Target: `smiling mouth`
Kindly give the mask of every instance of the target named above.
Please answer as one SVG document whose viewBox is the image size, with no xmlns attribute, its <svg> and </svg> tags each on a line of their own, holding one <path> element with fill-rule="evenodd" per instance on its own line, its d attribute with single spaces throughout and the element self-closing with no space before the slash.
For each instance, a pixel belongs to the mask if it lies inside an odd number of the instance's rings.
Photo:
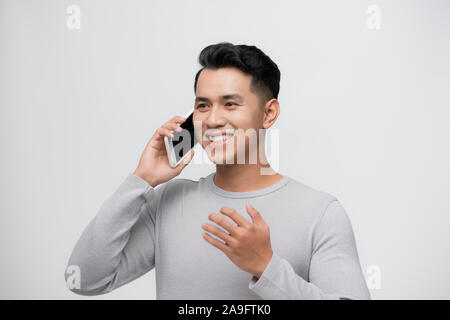
<svg viewBox="0 0 450 320">
<path fill-rule="evenodd" d="M 235 136 L 235 135 L 234 131 L 233 133 L 218 135 L 205 135 L 208 145 L 208 146 L 213 147 L 221 146 L 222 145 L 229 141 L 229 140 Z"/>
</svg>

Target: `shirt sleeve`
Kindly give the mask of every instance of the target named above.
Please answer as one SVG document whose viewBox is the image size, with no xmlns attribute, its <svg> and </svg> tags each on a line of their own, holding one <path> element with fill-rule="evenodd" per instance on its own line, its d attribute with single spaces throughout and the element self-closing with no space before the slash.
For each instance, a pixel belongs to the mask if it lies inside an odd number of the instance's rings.
<svg viewBox="0 0 450 320">
<path fill-rule="evenodd" d="M 102 205 L 98 213 L 87 226 L 76 244 L 69 259 L 66 270 L 72 270 L 75 265 L 80 273 L 79 287 L 67 285 L 72 292 L 82 295 L 97 295 L 107 293 L 129 282 L 151 270 L 155 264 L 155 229 L 156 213 L 159 200 L 165 184 L 153 188 L 144 180 L 130 172 L 125 180 L 118 188 Z M 70 274 L 65 272 L 66 284 Z"/>
<path fill-rule="evenodd" d="M 291 299 L 295 300 L 306 299 L 331 300 L 343 299 L 362 299 L 369 300 L 370 296 L 360 264 L 353 230 L 348 216 L 338 200 L 333 200 L 326 209 L 313 234 L 313 247 L 309 272 L 309 282 L 298 275 L 289 262 L 281 257 L 275 252 L 266 268 L 259 279 L 254 276 L 250 279 L 249 288 L 262 298 L 271 300 L 282 299 Z"/>
</svg>

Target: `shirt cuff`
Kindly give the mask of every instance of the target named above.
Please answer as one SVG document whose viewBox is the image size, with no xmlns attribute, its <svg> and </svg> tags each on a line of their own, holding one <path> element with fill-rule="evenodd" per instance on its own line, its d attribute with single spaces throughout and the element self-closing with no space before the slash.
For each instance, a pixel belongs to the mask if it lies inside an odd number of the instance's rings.
<svg viewBox="0 0 450 320">
<path fill-rule="evenodd" d="M 154 188 L 143 179 L 131 172 L 130 172 L 127 177 L 125 183 L 128 189 L 129 188 L 137 188 L 142 190 L 144 196 L 154 192 Z"/>
<path fill-rule="evenodd" d="M 275 252 L 273 252 L 272 257 L 259 279 L 254 276 L 253 275 L 249 283 L 249 289 L 253 290 L 257 294 L 262 291 L 263 291 L 265 287 L 273 281 L 274 276 L 278 271 L 280 267 L 282 262 L 282 258 Z"/>
</svg>

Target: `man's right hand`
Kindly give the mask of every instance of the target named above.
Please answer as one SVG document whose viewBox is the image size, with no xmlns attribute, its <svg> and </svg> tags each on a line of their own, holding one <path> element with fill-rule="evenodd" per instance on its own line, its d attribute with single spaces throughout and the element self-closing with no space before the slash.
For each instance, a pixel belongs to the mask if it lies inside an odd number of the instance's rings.
<svg viewBox="0 0 450 320">
<path fill-rule="evenodd" d="M 179 116 L 176 116 L 157 129 L 152 137 L 147 143 L 134 174 L 147 182 L 153 188 L 160 184 L 170 180 L 181 173 L 181 172 L 191 160 L 195 152 L 192 150 L 178 166 L 174 168 L 170 166 L 164 141 L 164 135 L 171 139 L 173 136 L 171 131 L 181 131 L 182 129 L 177 123 L 183 123 L 187 119 Z"/>
</svg>

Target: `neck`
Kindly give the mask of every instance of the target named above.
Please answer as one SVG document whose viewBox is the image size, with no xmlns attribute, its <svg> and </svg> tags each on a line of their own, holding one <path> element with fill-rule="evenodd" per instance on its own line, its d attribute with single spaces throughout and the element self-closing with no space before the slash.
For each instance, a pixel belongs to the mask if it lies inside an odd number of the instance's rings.
<svg viewBox="0 0 450 320">
<path fill-rule="evenodd" d="M 216 165 L 216 172 L 214 182 L 217 186 L 224 190 L 234 192 L 244 192 L 262 189 L 274 184 L 283 178 L 283 176 L 277 173 L 271 168 L 269 164 L 264 165 L 260 163 L 256 164 L 236 164 L 228 165 L 224 164 Z M 261 174 L 263 167 L 264 169 L 264 174 Z"/>
</svg>

